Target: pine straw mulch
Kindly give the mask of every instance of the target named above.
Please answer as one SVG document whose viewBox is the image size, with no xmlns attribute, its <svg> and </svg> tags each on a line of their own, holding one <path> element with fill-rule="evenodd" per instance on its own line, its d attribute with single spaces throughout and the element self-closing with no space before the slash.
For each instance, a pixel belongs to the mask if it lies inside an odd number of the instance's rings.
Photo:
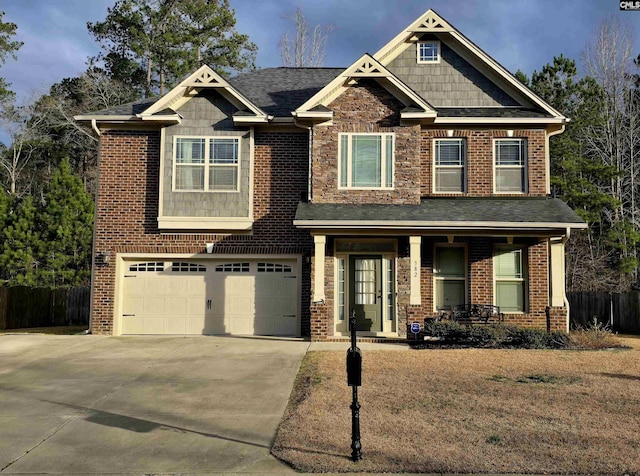
<svg viewBox="0 0 640 476">
<path fill-rule="evenodd" d="M 363 385 L 360 390 L 363 461 L 355 463 L 350 462 L 351 426 L 351 389 L 346 386 L 345 357 L 344 352 L 309 352 L 305 358 L 271 453 L 299 470 L 313 472 L 413 472 L 601 474 L 640 474 L 640 348 L 638 342 L 628 339 L 631 350 L 575 351 L 469 349 L 408 351 L 371 351 L 363 353 Z"/>
</svg>

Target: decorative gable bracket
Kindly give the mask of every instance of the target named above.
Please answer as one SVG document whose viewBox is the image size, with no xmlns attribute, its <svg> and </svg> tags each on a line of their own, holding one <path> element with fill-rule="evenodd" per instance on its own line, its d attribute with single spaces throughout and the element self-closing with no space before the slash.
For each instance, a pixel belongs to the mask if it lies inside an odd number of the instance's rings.
<svg viewBox="0 0 640 476">
<path fill-rule="evenodd" d="M 268 115 L 250 101 L 207 65 L 204 65 L 197 70 L 138 116 L 143 120 L 165 109 L 169 108 L 176 111 L 201 90 L 207 88 L 214 88 L 226 99 L 238 109 L 238 113 L 233 115 L 234 123 L 250 124 L 255 123 L 267 123 L 272 117 Z"/>
<path fill-rule="evenodd" d="M 318 123 L 328 124 L 333 118 L 333 113 L 327 106 L 348 89 L 355 84 L 362 78 L 372 78 L 406 106 L 401 113 L 401 119 L 413 121 L 420 120 L 427 120 L 432 121 L 437 115 L 435 109 L 379 62 L 370 55 L 365 54 L 327 85 L 292 113 L 298 119 Z"/>
</svg>

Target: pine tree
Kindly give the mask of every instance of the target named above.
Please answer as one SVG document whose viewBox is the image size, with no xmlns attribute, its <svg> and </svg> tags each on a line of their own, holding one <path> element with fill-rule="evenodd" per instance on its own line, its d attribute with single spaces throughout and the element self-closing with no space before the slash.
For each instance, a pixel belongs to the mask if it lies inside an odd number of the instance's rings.
<svg viewBox="0 0 640 476">
<path fill-rule="evenodd" d="M 181 78 L 194 70 L 204 62 L 223 75 L 232 70 L 241 71 L 254 68 L 256 45 L 248 40 L 248 36 L 235 31 L 235 13 L 230 7 L 228 0 L 117 0 L 113 7 L 109 8 L 105 21 L 87 24 L 88 31 L 102 47 L 103 51 L 95 60 L 104 61 L 105 67 L 112 78 L 127 83 L 133 88 L 143 90 L 147 97 L 159 92 L 161 95 Z"/>
<path fill-rule="evenodd" d="M 44 194 L 44 205 L 40 215 L 43 247 L 40 252 L 42 262 L 39 273 L 44 284 L 55 287 L 62 286 L 78 286 L 88 284 L 91 266 L 91 252 L 94 212 L 91 197 L 85 190 L 81 178 L 72 173 L 69 159 L 65 157 L 54 172 Z"/>
<path fill-rule="evenodd" d="M 39 284 L 37 277 L 40 264 L 37 258 L 38 252 L 42 247 L 41 237 L 36 222 L 37 211 L 32 196 L 27 196 L 19 204 L 4 231 L 4 237 L 0 257 L 0 267 L 3 271 L 5 284 L 9 286 L 35 286 Z"/>
</svg>

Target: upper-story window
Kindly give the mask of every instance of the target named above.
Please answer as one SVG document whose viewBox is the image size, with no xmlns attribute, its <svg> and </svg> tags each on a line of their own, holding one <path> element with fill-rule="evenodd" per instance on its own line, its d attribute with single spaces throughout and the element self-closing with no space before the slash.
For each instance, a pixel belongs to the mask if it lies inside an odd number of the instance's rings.
<svg viewBox="0 0 640 476">
<path fill-rule="evenodd" d="M 394 133 L 364 133 L 362 134 L 339 134 L 339 164 L 340 188 L 359 189 L 393 189 L 394 161 Z"/>
<path fill-rule="evenodd" d="M 239 191 L 239 139 L 224 137 L 176 137 L 174 151 L 174 190 L 181 191 Z"/>
<path fill-rule="evenodd" d="M 502 193 L 526 193 L 527 177 L 526 162 L 527 164 L 527 143 L 525 139 L 496 139 L 494 143 L 494 184 L 495 192 Z"/>
<path fill-rule="evenodd" d="M 417 63 L 440 63 L 440 41 L 423 41 L 417 43 Z"/>
<path fill-rule="evenodd" d="M 436 139 L 434 142 L 434 191 L 441 193 L 461 193 L 465 192 L 465 168 L 466 164 L 465 139 Z"/>
</svg>

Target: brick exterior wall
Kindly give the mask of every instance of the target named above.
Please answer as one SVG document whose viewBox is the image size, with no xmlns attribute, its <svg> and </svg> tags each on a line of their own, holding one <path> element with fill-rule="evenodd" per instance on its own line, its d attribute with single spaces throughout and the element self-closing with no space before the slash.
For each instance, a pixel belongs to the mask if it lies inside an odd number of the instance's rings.
<svg viewBox="0 0 640 476">
<path fill-rule="evenodd" d="M 451 138 L 463 138 L 466 142 L 466 156 L 467 160 L 466 179 L 467 191 L 465 195 L 477 197 L 494 195 L 493 190 L 494 185 L 493 166 L 494 161 L 493 140 L 507 138 L 507 130 L 497 130 L 454 129 Z M 528 184 L 526 196 L 546 196 L 546 180 L 545 131 L 540 129 L 520 129 L 513 131 L 513 139 L 523 138 L 527 140 L 527 180 Z M 433 193 L 433 168 L 434 164 L 433 145 L 434 139 L 449 137 L 446 129 L 424 129 L 421 133 L 421 195 L 426 196 L 440 196 L 453 194 Z M 495 195 L 508 196 L 509 194 L 501 193 Z M 524 194 L 514 194 L 519 197 Z"/>
<path fill-rule="evenodd" d="M 525 251 L 528 274 L 526 297 L 527 305 L 525 313 L 505 313 L 505 323 L 526 327 L 545 329 L 550 325 L 551 330 L 566 330 L 567 309 L 563 308 L 553 308 L 553 317 L 548 325 L 545 309 L 549 304 L 549 281 L 548 241 L 544 240 L 536 242 L 515 242 L 514 246 L 522 246 Z M 493 256 L 495 244 L 506 245 L 506 240 L 498 238 L 481 237 L 457 238 L 454 243 L 466 246 L 468 260 L 467 277 L 467 303 L 494 304 L 493 290 L 494 286 Z M 437 243 L 447 243 L 444 239 L 423 237 L 421 279 L 421 297 L 425 316 L 435 315 L 433 288 L 434 283 L 433 268 L 434 249 Z"/>
<path fill-rule="evenodd" d="M 333 125 L 314 127 L 313 132 L 312 190 L 314 203 L 367 203 L 420 204 L 420 129 L 418 125 L 410 127 L 400 125 L 400 111 L 404 106 L 388 92 L 372 80 L 363 80 L 338 97 L 329 107 L 334 111 Z M 395 173 L 393 190 L 340 190 L 338 169 L 339 133 L 376 133 L 395 133 Z"/>
<path fill-rule="evenodd" d="M 102 133 L 100 140 L 99 182 L 95 224 L 96 228 L 95 250 L 97 254 L 109 252 L 113 258 L 118 253 L 205 253 L 205 243 L 214 243 L 214 253 L 237 254 L 288 254 L 309 255 L 312 244 L 309 232 L 295 228 L 292 224 L 299 198 L 307 193 L 308 141 L 306 133 L 282 132 L 255 132 L 254 226 L 251 234 L 225 235 L 210 233 L 161 234 L 157 227 L 159 172 L 160 135 L 157 131 L 125 131 L 109 130 Z M 96 263 L 94 267 L 94 280 L 92 332 L 96 334 L 112 334 L 113 326 L 116 271 L 114 260 L 105 265 Z M 310 265 L 303 258 L 302 293 L 302 333 L 308 335 L 310 331 L 309 302 Z"/>
<path fill-rule="evenodd" d="M 312 194 L 314 203 L 342 203 L 346 204 L 373 203 L 418 204 L 421 197 L 437 195 L 432 191 L 433 161 L 433 139 L 449 137 L 447 129 L 400 125 L 400 112 L 404 106 L 388 92 L 371 80 L 361 80 L 328 106 L 334 113 L 333 125 L 313 127 Z M 396 137 L 394 190 L 340 190 L 338 168 L 339 134 L 355 132 L 394 132 Z M 400 335 L 405 335 L 407 322 L 435 314 L 434 309 L 433 250 L 435 242 L 446 242 L 446 237 L 424 237 L 423 241 L 420 285 L 422 305 L 409 305 L 410 287 L 410 264 L 405 252 L 406 237 L 399 237 L 397 265 L 397 327 Z M 467 161 L 467 196 L 484 197 L 494 196 L 493 139 L 509 137 L 507 129 L 468 128 L 454 130 L 452 137 L 466 139 Z M 527 312 L 505 315 L 505 322 L 530 327 L 547 328 L 545 309 L 549 302 L 547 241 L 525 243 L 528 267 Z M 494 244 L 507 242 L 502 238 L 480 237 L 456 237 L 456 242 L 463 242 L 466 246 L 468 262 L 468 302 L 490 304 L 494 302 L 493 261 Z M 518 129 L 513 131 L 512 138 L 525 138 L 527 142 L 527 196 L 546 196 L 545 131 L 540 129 Z M 322 340 L 334 335 L 334 260 L 328 239 L 325 263 L 325 283 L 326 309 L 317 310 L 325 314 L 326 325 L 316 327 L 321 334 L 311 336 Z M 564 327 L 560 310 L 553 315 L 560 316 L 550 324 L 553 329 Z"/>
<path fill-rule="evenodd" d="M 313 241 L 308 231 L 295 228 L 292 223 L 299 200 L 307 195 L 308 137 L 306 131 L 294 132 L 256 131 L 254 157 L 254 226 L 251 234 L 179 233 L 161 234 L 157 227 L 160 135 L 157 131 L 112 131 L 104 131 L 101 137 L 95 249 L 98 254 L 110 252 L 112 257 L 119 253 L 205 253 L 205 243 L 214 243 L 214 254 L 283 254 L 312 255 Z M 373 80 L 361 80 L 329 105 L 334 112 L 333 125 L 312 128 L 312 194 L 314 203 L 353 203 L 418 204 L 423 196 L 432 196 L 433 138 L 448 137 L 446 129 L 422 128 L 418 125 L 400 125 L 400 112 L 405 106 Z M 340 190 L 338 173 L 339 133 L 393 132 L 395 136 L 395 170 L 393 190 Z M 526 243 L 528 271 L 527 313 L 505 315 L 505 322 L 522 326 L 566 330 L 566 308 L 552 308 L 548 320 L 545 311 L 549 301 L 547 241 L 531 239 Z M 406 334 L 406 323 L 434 313 L 433 249 L 436 242 L 447 242 L 445 237 L 423 237 L 420 287 L 422 302 L 420 306 L 410 305 L 410 265 L 407 236 L 398 235 L 396 325 L 400 335 Z M 311 303 L 314 259 L 303 259 L 302 290 L 302 334 L 311 336 L 312 340 L 324 340 L 334 335 L 334 261 L 331 237 L 327 242 L 325 262 L 325 304 Z M 467 142 L 467 196 L 493 196 L 493 139 L 507 137 L 507 130 L 468 128 L 454 131 L 453 137 L 464 137 Z M 493 303 L 493 251 L 495 243 L 505 243 L 505 239 L 486 237 L 456 237 L 456 242 L 466 243 L 468 262 L 468 302 Z M 107 264 L 94 266 L 94 285 L 92 333 L 109 335 L 113 330 L 116 259 Z M 514 130 L 513 138 L 526 138 L 528 145 L 528 196 L 544 196 L 546 192 L 544 131 L 535 129 Z"/>
</svg>

